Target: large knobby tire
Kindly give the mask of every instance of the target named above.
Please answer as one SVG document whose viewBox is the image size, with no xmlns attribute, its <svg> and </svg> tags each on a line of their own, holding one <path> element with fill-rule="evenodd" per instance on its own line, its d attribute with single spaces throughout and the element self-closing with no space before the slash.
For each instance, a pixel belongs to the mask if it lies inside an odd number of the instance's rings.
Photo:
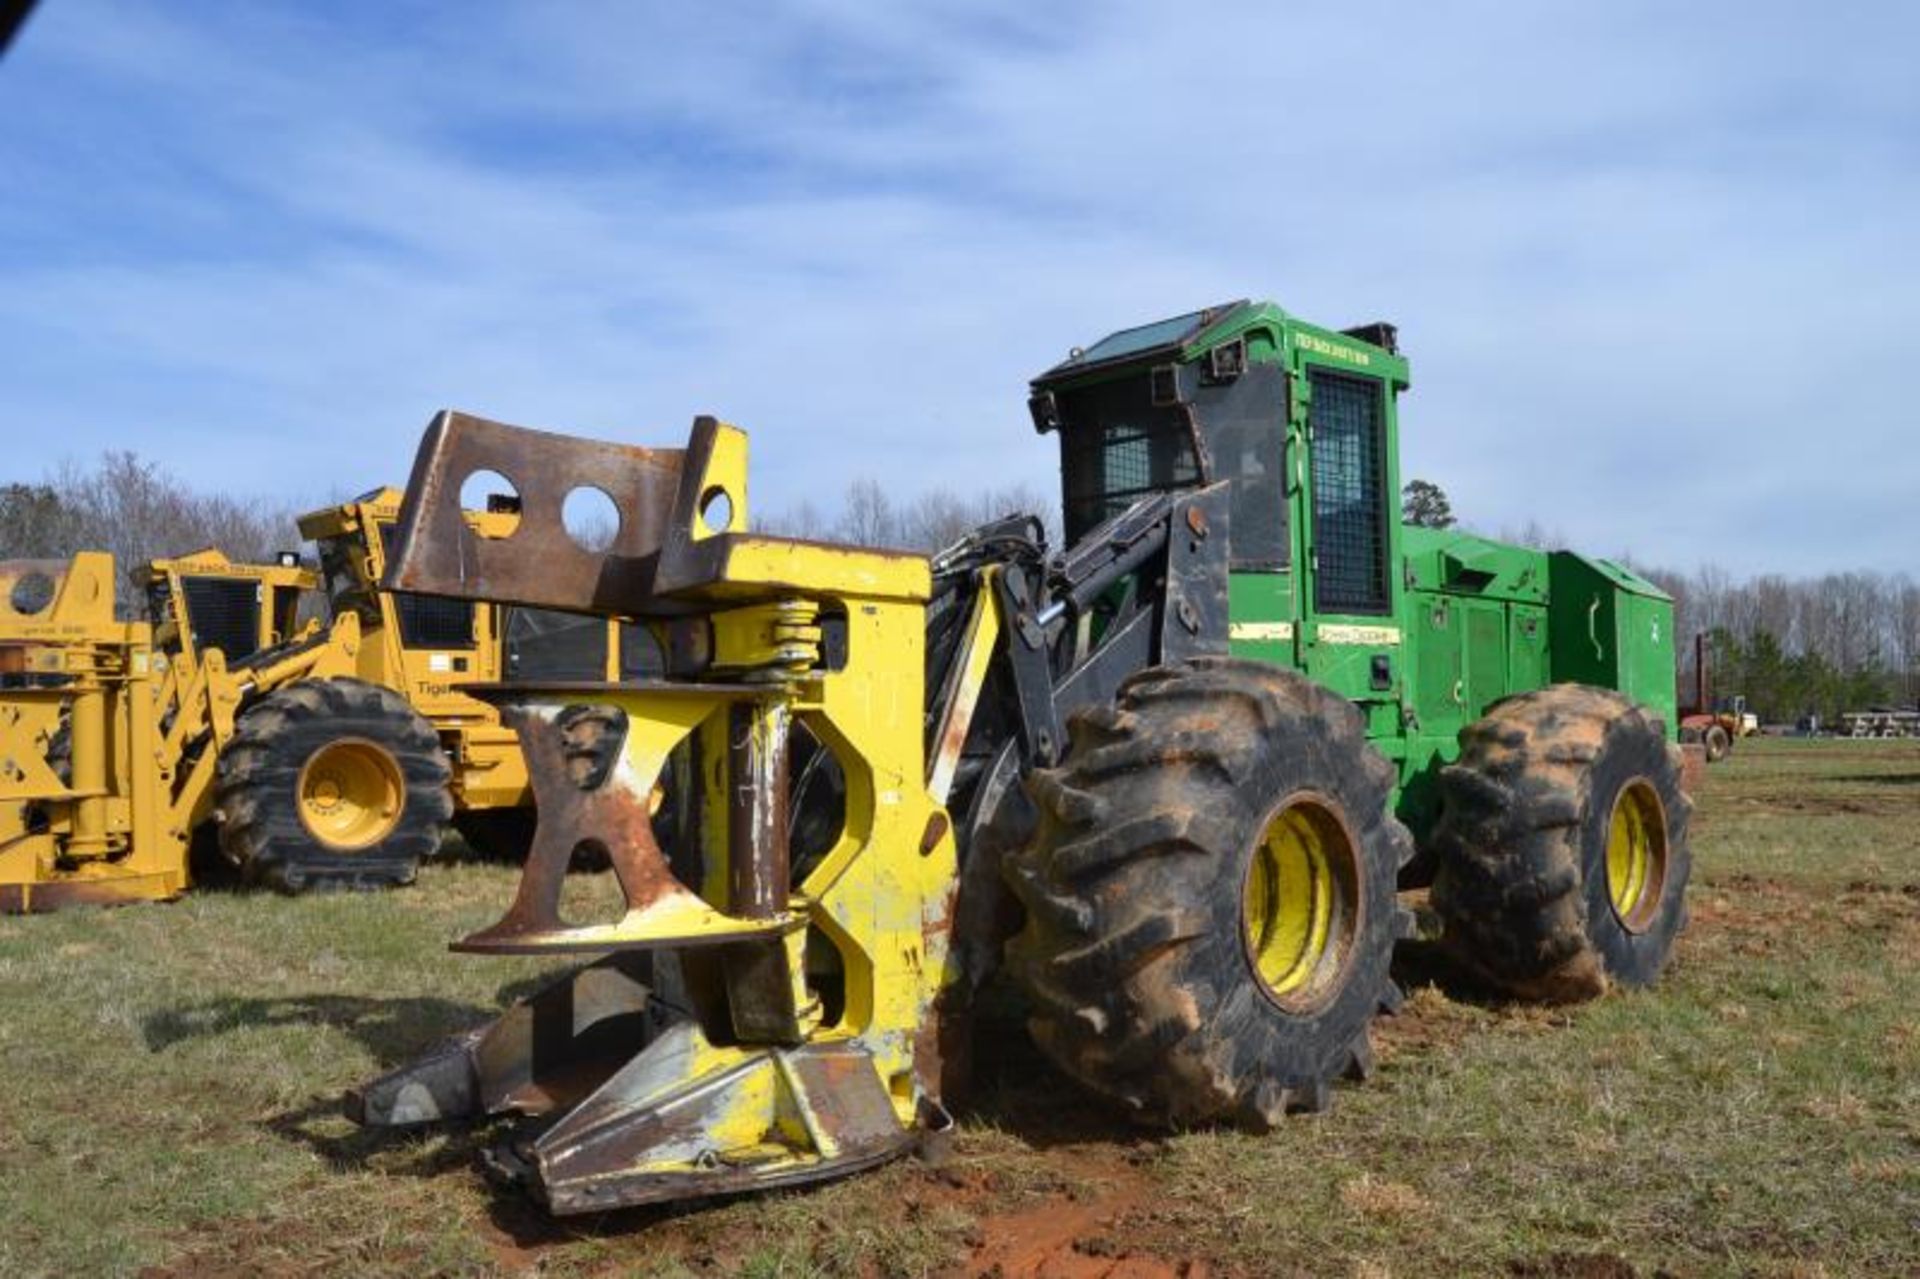
<svg viewBox="0 0 1920 1279">
<path fill-rule="evenodd" d="M 1031 998 L 1029 1026 L 1039 1046 L 1065 1072 L 1147 1122 L 1178 1127 L 1225 1121 L 1262 1130 L 1291 1110 L 1323 1110 L 1336 1076 L 1362 1077 L 1370 1068 L 1369 1022 L 1400 999 L 1388 973 L 1393 943 L 1410 921 L 1395 902 L 1395 875 L 1414 850 L 1410 836 L 1388 809 L 1395 770 L 1367 741 L 1355 706 L 1295 673 L 1248 661 L 1202 659 L 1138 673 L 1123 684 L 1114 705 L 1074 716 L 1064 763 L 1027 779 L 1040 819 L 1032 843 L 1008 853 L 1003 869 L 1028 918 L 1007 949 L 1008 964 Z"/>
<path fill-rule="evenodd" d="M 1681 788 L 1681 752 L 1667 741 L 1660 719 L 1616 692 L 1575 685 L 1558 685 L 1504 700 L 1461 733 L 1462 755 L 1441 773 L 1442 813 L 1431 838 L 1438 862 L 1431 903 L 1444 922 L 1444 948 L 1475 977 L 1506 996 L 1558 1004 L 1598 997 L 1611 982 L 1643 987 L 1656 981 L 1686 920 L 1684 894 L 1692 863 L 1686 835 L 1692 803 Z"/>
<path fill-rule="evenodd" d="M 269 694 L 244 713 L 219 761 L 216 801 L 221 849 L 249 880 L 291 893 L 314 887 L 370 888 L 411 883 L 421 860 L 437 852 L 451 816 L 450 766 L 433 727 L 395 691 L 355 679 L 308 680 Z"/>
</svg>

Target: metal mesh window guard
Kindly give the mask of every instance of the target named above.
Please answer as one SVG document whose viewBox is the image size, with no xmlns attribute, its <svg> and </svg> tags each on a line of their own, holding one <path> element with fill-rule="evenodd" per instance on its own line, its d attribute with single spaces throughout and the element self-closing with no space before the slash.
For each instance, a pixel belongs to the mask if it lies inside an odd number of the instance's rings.
<svg viewBox="0 0 1920 1279">
<path fill-rule="evenodd" d="M 1198 468 L 1187 424 L 1177 409 L 1151 405 L 1147 379 L 1139 376 L 1062 396 L 1063 480 L 1067 538 L 1070 543 L 1147 494 L 1186 487 L 1198 482 Z"/>
<path fill-rule="evenodd" d="M 397 616 L 403 641 L 409 648 L 472 648 L 475 644 L 472 602 L 431 596 L 396 593 L 394 597 Z"/>
<path fill-rule="evenodd" d="M 259 612 L 258 586 L 253 582 L 188 577 L 182 580 L 188 618 L 197 650 L 221 649 L 229 664 L 237 663 L 253 653 L 257 647 Z"/>
<path fill-rule="evenodd" d="M 1319 611 L 1339 613 L 1383 613 L 1389 608 L 1385 447 L 1381 387 L 1377 381 L 1311 369 L 1312 482 L 1315 555 L 1315 603 Z"/>
</svg>

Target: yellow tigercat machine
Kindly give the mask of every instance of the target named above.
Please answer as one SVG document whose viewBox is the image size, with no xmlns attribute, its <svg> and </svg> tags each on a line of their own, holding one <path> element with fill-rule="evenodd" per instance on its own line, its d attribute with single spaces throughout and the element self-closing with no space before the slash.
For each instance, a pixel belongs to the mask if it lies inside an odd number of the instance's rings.
<svg viewBox="0 0 1920 1279">
<path fill-rule="evenodd" d="M 167 898 L 187 887 L 192 836 L 214 813 L 219 764 L 242 711 L 262 695 L 297 682 L 350 674 L 359 640 L 357 618 L 293 630 L 300 593 L 314 586 L 313 574 L 292 564 L 234 565 L 215 551 L 150 564 L 140 577 L 160 624 L 116 618 L 116 567 L 112 555 L 85 551 L 67 562 L 0 562 L 0 912 L 39 911 L 67 905 Z"/>
<path fill-rule="evenodd" d="M 320 550 L 320 577 L 286 553 L 274 564 L 235 563 L 215 549 L 150 562 L 135 575 L 148 615 L 142 622 L 117 619 L 115 559 L 97 551 L 58 561 L 0 562 L 0 911 L 48 910 L 62 905 L 167 898 L 188 887 L 197 835 L 253 880 L 290 892 L 314 886 L 377 886 L 410 882 L 421 859 L 436 853 L 449 816 L 470 844 L 490 855 L 521 857 L 533 838 L 532 793 L 516 736 L 493 707 L 461 690 L 524 670 L 618 680 L 647 655 L 645 632 L 619 621 L 388 592 L 379 587 L 401 494 L 385 487 L 300 517 L 299 530 Z M 463 515 L 477 537 L 499 538 L 519 520 L 509 503 Z M 331 622 L 299 621 L 305 601 L 323 584 Z"/>
</svg>

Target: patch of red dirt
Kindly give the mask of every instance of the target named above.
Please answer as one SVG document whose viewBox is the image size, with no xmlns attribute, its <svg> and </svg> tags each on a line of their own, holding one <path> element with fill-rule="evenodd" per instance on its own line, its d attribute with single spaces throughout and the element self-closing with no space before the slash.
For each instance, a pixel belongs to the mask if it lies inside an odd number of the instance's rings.
<svg viewBox="0 0 1920 1279">
<path fill-rule="evenodd" d="M 1437 987 L 1429 984 L 1417 986 L 1409 991 L 1397 1015 L 1376 1019 L 1370 1031 L 1378 1063 L 1386 1064 L 1404 1056 L 1413 1057 L 1452 1049 L 1489 1023 L 1491 1016 L 1480 1009 L 1451 1000 Z"/>
<path fill-rule="evenodd" d="M 501 1272 L 511 1274 L 534 1270 L 543 1264 L 544 1245 L 537 1243 L 523 1243 L 510 1232 L 491 1222 L 483 1222 L 479 1230 L 480 1236 Z"/>
<path fill-rule="evenodd" d="M 1168 1260 L 1164 1240 L 1151 1239 L 1150 1220 L 1135 1211 L 1149 1195 L 1150 1187 L 1135 1169 L 1122 1162 L 1101 1168 L 1099 1192 L 1085 1198 L 1059 1197 L 1032 1208 L 982 1215 L 973 1233 L 977 1242 L 971 1255 L 952 1275 L 990 1277 L 994 1279 L 1201 1279 L 1214 1273 L 1206 1262 L 1196 1259 Z"/>
</svg>

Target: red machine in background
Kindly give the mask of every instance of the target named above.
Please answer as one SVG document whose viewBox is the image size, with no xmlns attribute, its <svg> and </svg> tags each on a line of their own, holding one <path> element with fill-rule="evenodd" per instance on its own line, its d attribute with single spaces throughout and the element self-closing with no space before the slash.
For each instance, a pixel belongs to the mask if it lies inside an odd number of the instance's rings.
<svg viewBox="0 0 1920 1279">
<path fill-rule="evenodd" d="M 1712 695 L 1710 649 L 1707 633 L 1699 632 L 1694 637 L 1694 679 L 1690 701 L 1682 688 L 1678 710 L 1682 742 L 1700 744 L 1709 763 L 1720 761 L 1731 753 L 1735 741 L 1758 731 L 1758 717 L 1747 711 L 1745 697 L 1737 695 L 1717 705 Z"/>
</svg>

